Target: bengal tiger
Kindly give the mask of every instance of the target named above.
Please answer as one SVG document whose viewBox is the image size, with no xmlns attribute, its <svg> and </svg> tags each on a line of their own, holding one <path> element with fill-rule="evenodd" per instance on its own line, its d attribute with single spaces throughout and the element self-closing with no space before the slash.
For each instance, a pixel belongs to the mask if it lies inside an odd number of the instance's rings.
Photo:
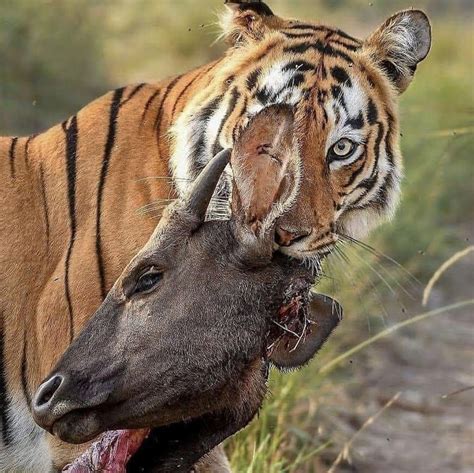
<svg viewBox="0 0 474 473">
<path fill-rule="evenodd" d="M 208 160 L 221 149 L 230 147 L 253 115 L 272 104 L 290 104 L 295 110 L 301 167 L 299 197 L 290 214 L 279 222 L 275 240 L 284 254 L 317 264 L 336 244 L 340 234 L 359 238 L 395 212 L 403 166 L 399 145 L 398 98 L 412 80 L 417 66 L 430 51 L 431 33 L 429 19 L 420 10 L 407 10 L 395 14 L 364 40 L 358 40 L 338 29 L 311 22 L 286 19 L 276 16 L 266 4 L 258 2 L 229 2 L 222 20 L 224 36 L 230 44 L 225 56 L 189 72 L 155 84 L 140 84 L 116 89 L 83 108 L 78 114 L 43 133 L 27 137 L 0 138 L 0 266 L 2 274 L 0 284 L 0 471 L 46 472 L 59 470 L 85 449 L 64 444 L 35 426 L 30 413 L 31 395 L 97 307 L 132 256 L 144 245 L 160 217 L 146 219 L 138 210 L 155 201 L 164 201 L 184 192 Z M 224 180 L 213 216 L 222 216 L 226 195 L 231 191 Z"/>
</svg>

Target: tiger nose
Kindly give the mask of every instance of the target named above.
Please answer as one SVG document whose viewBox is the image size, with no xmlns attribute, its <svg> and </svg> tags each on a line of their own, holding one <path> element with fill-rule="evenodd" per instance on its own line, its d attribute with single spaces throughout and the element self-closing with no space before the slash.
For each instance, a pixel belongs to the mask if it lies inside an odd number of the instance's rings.
<svg viewBox="0 0 474 473">
<path fill-rule="evenodd" d="M 311 230 L 290 231 L 281 227 L 277 227 L 275 235 L 275 240 L 278 245 L 281 246 L 287 247 L 305 238 L 311 234 Z"/>
</svg>

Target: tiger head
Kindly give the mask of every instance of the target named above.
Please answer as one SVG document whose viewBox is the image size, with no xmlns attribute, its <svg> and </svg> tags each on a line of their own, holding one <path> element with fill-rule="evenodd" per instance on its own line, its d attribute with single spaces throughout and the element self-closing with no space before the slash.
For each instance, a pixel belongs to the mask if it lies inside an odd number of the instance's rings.
<svg viewBox="0 0 474 473">
<path fill-rule="evenodd" d="M 431 45 L 431 26 L 426 14 L 418 10 L 406 10 L 393 15 L 364 40 L 358 40 L 338 29 L 311 22 L 284 19 L 276 16 L 266 4 L 258 2 L 230 2 L 222 21 L 224 34 L 230 46 L 225 56 L 211 67 L 208 85 L 202 88 L 184 109 L 174 125 L 174 153 L 171 160 L 171 166 L 178 185 L 194 177 L 217 151 L 232 146 L 251 118 L 263 109 L 276 104 L 291 105 L 297 124 L 295 134 L 299 164 L 298 174 L 299 192 L 290 212 L 279 221 L 275 241 L 286 255 L 302 259 L 318 259 L 331 251 L 341 235 L 351 238 L 361 238 L 382 221 L 392 216 L 399 200 L 402 161 L 399 143 L 398 96 L 404 92 L 413 78 L 418 64 L 427 56 Z"/>
</svg>

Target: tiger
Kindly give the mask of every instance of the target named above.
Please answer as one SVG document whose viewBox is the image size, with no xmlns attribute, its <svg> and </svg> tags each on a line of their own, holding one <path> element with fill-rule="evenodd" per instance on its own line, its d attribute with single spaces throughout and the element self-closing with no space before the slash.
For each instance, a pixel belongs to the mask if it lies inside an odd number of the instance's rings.
<svg viewBox="0 0 474 473">
<path fill-rule="evenodd" d="M 265 2 L 228 1 L 221 19 L 223 37 L 229 46 L 223 56 L 190 72 L 155 83 L 143 83 L 119 88 L 88 104 L 74 116 L 40 134 L 24 137 L 4 137 L 0 139 L 0 271 L 0 471 L 57 472 L 82 452 L 86 446 L 66 445 L 34 424 L 30 410 L 32 393 L 86 323 L 133 255 L 144 245 L 160 218 L 159 211 L 151 215 L 138 211 L 182 195 L 213 155 L 232 145 L 254 115 L 273 104 L 286 104 L 294 108 L 300 165 L 297 169 L 299 186 L 298 197 L 290 212 L 278 222 L 274 244 L 283 254 L 316 265 L 335 248 L 341 237 L 361 238 L 382 222 L 392 217 L 398 202 L 403 171 L 398 110 L 399 96 L 408 88 L 421 61 L 430 53 L 431 27 L 426 14 L 419 10 L 404 10 L 392 16 L 362 41 L 338 29 L 318 23 L 278 17 Z M 209 218 L 226 218 L 230 170 L 220 185 Z"/>
</svg>

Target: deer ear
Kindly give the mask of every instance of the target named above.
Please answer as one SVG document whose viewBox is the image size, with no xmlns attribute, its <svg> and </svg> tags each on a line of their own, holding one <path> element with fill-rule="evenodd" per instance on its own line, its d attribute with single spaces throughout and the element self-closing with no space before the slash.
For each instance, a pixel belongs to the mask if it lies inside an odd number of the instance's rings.
<svg viewBox="0 0 474 473">
<path fill-rule="evenodd" d="M 365 48 L 376 63 L 384 72 L 389 79 L 401 93 L 406 89 L 412 80 L 419 62 L 426 58 L 431 48 L 431 24 L 425 13 L 420 10 L 404 10 L 391 17 L 372 34 L 365 42 Z"/>
<path fill-rule="evenodd" d="M 293 333 L 281 330 L 277 339 L 273 343 L 269 358 L 274 365 L 279 369 L 292 369 L 301 367 L 310 361 L 319 350 L 342 319 L 343 312 L 342 308 L 338 302 L 327 296 L 311 292 L 306 320 L 294 321 L 299 328 L 297 329 L 298 333 L 292 331 Z"/>
<path fill-rule="evenodd" d="M 274 17 L 272 10 L 264 3 L 260 1 L 232 0 L 226 0 L 225 3 L 229 10 L 221 17 L 221 26 L 223 30 L 223 34 L 229 44 L 234 46 L 244 44 L 250 40 L 258 40 L 262 39 L 267 28 L 268 21 Z"/>
<path fill-rule="evenodd" d="M 277 218 L 287 211 L 295 199 L 299 182 L 299 160 L 294 135 L 294 115 L 293 108 L 287 105 L 274 105 L 264 109 L 252 119 L 235 144 L 231 158 L 231 164 L 234 178 L 232 196 L 232 211 L 233 217 L 239 224 L 257 236 L 262 236 L 268 234 Z"/>
</svg>

